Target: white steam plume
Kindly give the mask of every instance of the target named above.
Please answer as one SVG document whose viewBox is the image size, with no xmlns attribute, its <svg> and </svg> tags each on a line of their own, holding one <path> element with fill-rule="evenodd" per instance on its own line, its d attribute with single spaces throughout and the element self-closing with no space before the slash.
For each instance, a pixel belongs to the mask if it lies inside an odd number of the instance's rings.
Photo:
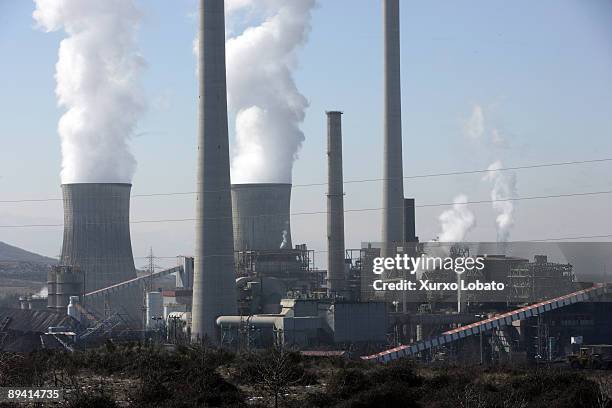
<svg viewBox="0 0 612 408">
<path fill-rule="evenodd" d="M 315 5 L 316 0 L 232 0 L 227 5 L 228 12 L 248 8 L 252 16 L 260 15 L 261 24 L 247 28 L 240 34 L 227 40 L 227 74 L 229 107 L 236 117 L 232 164 L 232 182 L 237 183 L 274 182 L 291 183 L 293 163 L 304 139 L 300 126 L 304 119 L 308 101 L 298 90 L 292 74 L 297 66 L 296 50 L 306 42 L 310 29 L 311 13 Z"/>
<path fill-rule="evenodd" d="M 144 104 L 138 80 L 145 63 L 137 49 L 135 37 L 141 15 L 134 0 L 35 0 L 36 6 L 33 17 L 41 28 L 48 32 L 64 30 L 67 36 L 60 44 L 56 73 L 58 104 L 68 110 L 59 121 L 58 129 L 62 143 L 62 183 L 89 182 L 131 182 L 137 164 L 129 149 L 128 142 L 144 109 Z"/>
<path fill-rule="evenodd" d="M 438 237 L 438 241 L 443 242 L 463 242 L 467 234 L 476 224 L 476 220 L 474 215 L 468 207 L 467 204 L 468 200 L 466 196 L 462 194 L 454 198 L 454 203 L 452 209 L 446 210 L 438 217 L 441 224 L 442 231 Z"/>
<path fill-rule="evenodd" d="M 477 104 L 473 108 L 471 115 L 464 123 L 464 131 L 467 137 L 475 140 L 480 139 L 483 134 L 485 130 L 485 123 L 484 114 L 482 106 Z"/>
<path fill-rule="evenodd" d="M 494 209 L 498 214 L 496 218 L 497 230 L 497 238 L 498 242 L 504 242 L 508 241 L 510 235 L 510 231 L 514 224 L 514 213 L 515 207 L 513 201 L 498 201 L 512 199 L 516 197 L 516 177 L 514 173 L 505 173 L 499 170 L 504 167 L 499 160 L 491 164 L 488 168 L 489 171 L 482 180 L 493 182 L 493 187 L 491 193 L 492 205 Z"/>
</svg>

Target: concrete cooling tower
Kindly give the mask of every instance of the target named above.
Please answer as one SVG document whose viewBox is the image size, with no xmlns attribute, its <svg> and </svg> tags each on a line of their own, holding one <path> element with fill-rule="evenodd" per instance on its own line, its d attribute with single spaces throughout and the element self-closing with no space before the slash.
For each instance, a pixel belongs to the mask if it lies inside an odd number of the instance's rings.
<svg viewBox="0 0 612 408">
<path fill-rule="evenodd" d="M 64 230 L 63 243 L 60 261 L 62 265 L 72 266 L 79 269 L 83 276 L 83 292 L 87 293 L 113 285 L 136 277 L 130 235 L 129 213 L 131 184 L 81 183 L 80 184 L 62 184 L 64 211 Z M 140 322 L 139 312 L 142 302 L 142 297 L 137 288 L 130 288 L 110 294 L 107 305 L 112 311 L 129 315 L 132 321 Z M 85 306 L 100 314 L 104 312 L 103 305 L 86 303 Z"/>
<path fill-rule="evenodd" d="M 266 183 L 262 184 L 233 184 L 231 189 L 234 236 L 234 247 L 236 251 L 292 249 L 290 222 L 290 216 L 291 184 Z"/>
</svg>

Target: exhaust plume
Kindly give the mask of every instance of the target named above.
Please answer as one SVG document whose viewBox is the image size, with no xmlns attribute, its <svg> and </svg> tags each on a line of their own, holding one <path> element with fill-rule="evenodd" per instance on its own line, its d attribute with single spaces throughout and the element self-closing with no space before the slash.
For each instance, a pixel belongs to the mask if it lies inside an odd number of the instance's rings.
<svg viewBox="0 0 612 408">
<path fill-rule="evenodd" d="M 232 183 L 266 182 L 271 183 L 291 183 L 293 163 L 305 138 L 300 126 L 305 117 L 305 111 L 309 104 L 305 96 L 300 93 L 293 78 L 293 73 L 297 66 L 297 49 L 307 41 L 310 29 L 311 13 L 315 5 L 315 0 L 234 0 L 227 3 L 227 12 L 246 9 L 261 20 L 261 24 L 248 27 L 240 34 L 227 40 L 227 75 L 229 108 L 236 115 L 232 165 Z"/>
<path fill-rule="evenodd" d="M 82 182 L 99 183 L 130 183 L 136 167 L 136 161 L 129 149 L 128 142 L 144 109 L 144 105 L 138 80 L 145 63 L 137 49 L 135 36 L 141 16 L 134 0 L 107 0 L 99 1 L 67 0 L 34 0 L 36 5 L 33 16 L 39 27 L 48 32 L 63 30 L 68 35 L 60 44 L 55 76 L 57 83 L 56 92 L 59 105 L 67 110 L 58 123 L 62 152 L 62 167 L 61 178 L 63 184 Z"/>
<path fill-rule="evenodd" d="M 462 242 L 467 234 L 476 224 L 475 216 L 467 206 L 468 198 L 462 194 L 454 198 L 454 203 L 452 209 L 446 210 L 438 217 L 441 224 L 442 231 L 438 238 L 438 242 Z"/>
<path fill-rule="evenodd" d="M 505 174 L 498 169 L 503 168 L 502 162 L 498 160 L 491 164 L 488 168 L 489 172 L 483 178 L 484 181 L 489 181 L 493 183 L 493 187 L 491 193 L 491 199 L 493 200 L 492 207 L 498 214 L 496 218 L 497 230 L 497 242 L 504 242 L 508 241 L 510 235 L 510 231 L 514 224 L 514 213 L 515 207 L 513 201 L 498 201 L 501 200 L 508 200 L 516 197 L 516 177 L 514 173 Z"/>
</svg>

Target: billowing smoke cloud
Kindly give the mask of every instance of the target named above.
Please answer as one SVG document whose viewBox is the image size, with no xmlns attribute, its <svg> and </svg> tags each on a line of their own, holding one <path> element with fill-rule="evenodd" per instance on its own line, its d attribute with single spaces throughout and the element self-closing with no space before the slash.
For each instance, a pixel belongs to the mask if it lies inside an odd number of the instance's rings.
<svg viewBox="0 0 612 408">
<path fill-rule="evenodd" d="M 58 62 L 56 66 L 57 94 L 59 105 L 67 109 L 59 122 L 58 129 L 62 142 L 62 183 L 89 182 L 130 182 L 135 170 L 136 162 L 129 149 L 128 142 L 144 109 L 143 100 L 138 80 L 145 63 L 136 47 L 135 34 L 141 17 L 134 0 L 35 0 L 36 6 L 33 17 L 41 28 L 49 32 L 64 30 L 68 37 L 60 43 Z"/>
<path fill-rule="evenodd" d="M 468 200 L 466 196 L 462 194 L 454 198 L 454 203 L 452 208 L 443 212 L 439 217 L 442 231 L 437 239 L 441 242 L 463 242 L 468 232 L 474 228 L 476 224 L 476 220 L 474 215 L 468 207 L 467 204 Z"/>
<path fill-rule="evenodd" d="M 298 90 L 292 74 L 297 66 L 296 50 L 306 42 L 310 29 L 311 13 L 316 0 L 234 0 L 227 3 L 227 12 L 248 9 L 252 17 L 259 16 L 261 24 L 248 27 L 240 34 L 227 40 L 228 103 L 231 110 L 236 116 L 232 164 L 232 179 L 234 183 L 278 182 L 291 183 L 293 163 L 304 139 L 300 126 L 304 119 L 308 101 Z"/>
<path fill-rule="evenodd" d="M 497 239 L 500 243 L 508 241 L 510 235 L 510 231 L 514 224 L 514 215 L 515 207 L 513 201 L 497 201 L 500 200 L 508 200 L 516 197 L 516 177 L 514 173 L 509 173 L 500 171 L 503 166 L 501 161 L 496 161 L 488 167 L 489 171 L 483 179 L 493 183 L 493 187 L 491 191 L 492 206 L 498 214 L 496 218 L 497 230 Z"/>
</svg>

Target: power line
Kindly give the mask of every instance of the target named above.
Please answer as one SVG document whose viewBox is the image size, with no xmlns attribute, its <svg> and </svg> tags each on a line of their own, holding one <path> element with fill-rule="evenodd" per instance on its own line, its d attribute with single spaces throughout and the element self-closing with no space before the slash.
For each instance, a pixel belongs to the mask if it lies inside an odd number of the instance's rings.
<svg viewBox="0 0 612 408">
<path fill-rule="evenodd" d="M 402 177 L 404 180 L 451 176 L 487 173 L 493 171 L 507 171 L 554 167 L 584 164 L 591 164 L 607 162 L 611 162 L 612 158 L 603 158 L 588 160 L 559 162 L 553 163 L 537 164 L 521 166 L 507 167 L 493 170 L 487 169 L 433 173 L 429 173 Z M 134 194 L 130 196 L 133 198 L 159 197 L 170 196 L 175 196 L 194 195 L 198 193 L 194 191 L 188 191 L 184 192 L 153 193 L 143 194 Z M 39 199 L 26 199 L 0 200 L 0 204 L 21 203 L 26 203 L 62 201 L 62 198 L 43 198 Z M 360 179 L 344 181 L 343 184 L 352 184 L 376 182 L 381 182 L 387 180 L 384 178 L 373 178 L 371 179 Z M 318 183 L 293 184 L 291 188 L 300 188 L 322 186 L 326 186 L 328 182 L 316 182 Z M 202 193 L 216 193 L 228 191 L 226 188 L 222 190 L 206 190 Z"/>
<path fill-rule="evenodd" d="M 608 238 L 612 238 L 612 234 L 603 234 L 599 235 L 584 235 L 560 237 L 554 237 L 523 240 L 516 240 L 501 242 L 499 243 L 506 243 L 510 244 L 517 243 L 548 242 L 593 239 Z M 187 255 L 178 255 L 174 256 L 155 256 L 155 259 L 174 259 L 186 256 Z M 327 250 L 308 249 L 307 251 L 315 254 L 326 253 L 329 251 Z M 273 252 L 265 251 L 265 255 L 277 255 L 286 254 L 286 251 Z M 97 257 L 88 257 L 80 259 L 81 261 L 86 260 L 90 261 L 93 260 L 101 260 L 107 258 Z M 14 259 L 0 259 L 0 262 L 19 262 L 22 260 Z M 235 255 L 210 255 L 207 257 L 230 257 Z M 146 259 L 151 256 L 137 256 L 132 259 Z M 349 250 L 364 249 L 366 248 L 346 248 Z M 437 245 L 446 244 L 443 242 L 436 242 Z M 59 260 L 53 257 L 45 256 L 45 257 L 56 260 Z M 447 243 L 451 245 L 455 243 Z"/>
<path fill-rule="evenodd" d="M 527 201 L 532 200 L 589 196 L 603 195 L 612 194 L 612 190 L 602 191 L 562 194 L 534 196 L 509 198 L 505 199 L 469 201 L 457 203 L 438 203 L 415 205 L 415 208 L 442 207 L 458 205 L 483 204 L 501 202 Z M 130 224 L 163 223 L 190 222 L 196 221 L 196 218 L 181 218 L 179 219 L 168 219 L 146 220 L 130 221 Z M 0 228 L 19 228 L 42 227 L 63 227 L 65 224 L 21 224 L 19 225 L 0 225 Z M 290 213 L 289 216 L 316 215 L 327 214 L 327 210 L 323 211 L 309 211 Z M 379 207 L 375 208 L 345 209 L 344 213 L 380 211 L 385 208 Z M 240 218 L 276 217 L 285 215 L 286 214 L 274 213 L 276 214 L 263 214 L 251 216 L 239 217 Z M 233 217 L 215 217 L 205 218 L 207 220 L 218 220 L 231 218 Z M 95 222 L 85 224 L 87 225 L 95 225 L 108 224 L 108 222 L 102 223 Z M 117 223 L 123 223 L 118 221 Z"/>
</svg>

